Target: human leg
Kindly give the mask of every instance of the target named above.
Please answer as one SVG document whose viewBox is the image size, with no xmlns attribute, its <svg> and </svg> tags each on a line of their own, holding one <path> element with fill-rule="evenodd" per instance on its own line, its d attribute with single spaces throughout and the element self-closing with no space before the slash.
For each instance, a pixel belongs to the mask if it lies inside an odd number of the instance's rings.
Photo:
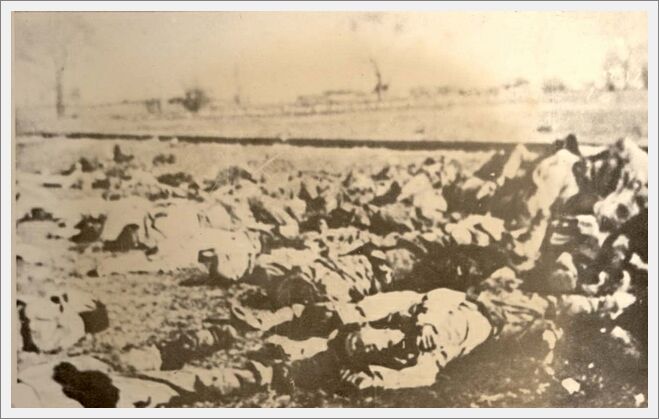
<svg viewBox="0 0 659 419">
<path fill-rule="evenodd" d="M 161 370 L 179 370 L 189 361 L 196 358 L 207 356 L 219 350 L 229 348 L 234 341 L 237 333 L 233 327 L 228 325 L 222 326 L 214 326 L 198 330 L 181 333 L 176 339 L 144 348 L 135 348 L 122 355 L 122 361 L 125 365 L 138 371 Z"/>
</svg>

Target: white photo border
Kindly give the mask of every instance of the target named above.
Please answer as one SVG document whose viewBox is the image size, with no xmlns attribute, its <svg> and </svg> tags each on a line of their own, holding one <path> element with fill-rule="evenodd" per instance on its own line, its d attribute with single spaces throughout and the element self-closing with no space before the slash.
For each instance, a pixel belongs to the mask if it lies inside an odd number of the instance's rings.
<svg viewBox="0 0 659 419">
<path fill-rule="evenodd" d="M 80 418 L 92 415 L 99 418 L 116 417 L 215 417 L 219 416 L 240 417 L 373 417 L 384 418 L 408 416 L 413 417 L 433 417 L 443 415 L 454 417 L 603 417 L 657 417 L 657 325 L 657 277 L 657 204 L 657 103 L 657 2 L 617 1 L 595 2 L 585 1 L 553 2 L 549 1 L 537 2 L 502 1 L 494 2 L 405 2 L 401 1 L 389 2 L 268 2 L 264 1 L 240 2 L 173 1 L 167 2 L 134 1 L 130 2 L 92 1 L 87 2 L 65 1 L 52 2 L 46 1 L 22 2 L 2 2 L 1 28 L 2 34 L 1 155 L 1 252 L 1 309 L 2 331 L 1 417 L 31 417 Z M 11 247 L 13 232 L 11 217 L 12 196 L 11 179 L 13 165 L 11 79 L 12 47 L 11 32 L 11 13 L 17 11 L 491 11 L 495 10 L 544 11 L 646 11 L 648 15 L 648 98 L 649 102 L 648 137 L 650 195 L 649 200 L 649 249 L 651 255 L 649 265 L 649 316 L 648 409 L 594 409 L 590 408 L 544 409 L 390 409 L 384 408 L 362 409 L 347 408 L 337 409 L 164 409 L 156 411 L 152 409 L 97 409 L 92 412 L 81 409 L 11 409 L 10 394 L 12 376 L 11 372 L 12 272 L 13 260 Z"/>
</svg>

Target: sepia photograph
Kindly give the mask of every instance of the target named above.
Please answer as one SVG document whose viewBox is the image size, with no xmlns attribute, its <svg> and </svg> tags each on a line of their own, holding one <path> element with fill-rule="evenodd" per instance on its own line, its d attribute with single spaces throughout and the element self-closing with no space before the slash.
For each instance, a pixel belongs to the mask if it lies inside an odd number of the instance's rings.
<svg viewBox="0 0 659 419">
<path fill-rule="evenodd" d="M 623 408 L 656 409 L 656 396 L 648 386 L 649 338 L 657 295 L 648 292 L 648 277 L 656 272 L 656 248 L 649 254 L 650 201 L 649 147 L 657 147 L 648 127 L 649 91 L 656 101 L 656 63 L 649 62 L 650 17 L 657 17 L 638 7 L 618 10 L 238 11 L 11 11 L 10 22 L 11 70 L 11 125 L 11 178 L 11 282 L 11 295 L 11 342 L 3 340 L 3 351 L 11 351 L 11 407 L 16 408 L 420 408 Z"/>
</svg>

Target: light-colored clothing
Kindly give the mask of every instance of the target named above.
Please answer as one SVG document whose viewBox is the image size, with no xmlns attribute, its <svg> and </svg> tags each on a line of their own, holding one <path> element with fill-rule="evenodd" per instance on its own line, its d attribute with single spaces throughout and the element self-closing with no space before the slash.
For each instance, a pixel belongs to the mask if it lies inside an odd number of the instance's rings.
<svg viewBox="0 0 659 419">
<path fill-rule="evenodd" d="M 311 249 L 300 250 L 287 248 L 272 250 L 270 254 L 262 254 L 256 259 L 254 273 L 250 282 L 263 287 L 267 291 L 275 306 L 279 307 L 292 304 L 329 301 L 334 302 L 343 302 L 356 301 L 370 294 L 376 278 L 368 258 L 361 255 L 345 255 L 332 258 L 319 256 Z"/>
</svg>

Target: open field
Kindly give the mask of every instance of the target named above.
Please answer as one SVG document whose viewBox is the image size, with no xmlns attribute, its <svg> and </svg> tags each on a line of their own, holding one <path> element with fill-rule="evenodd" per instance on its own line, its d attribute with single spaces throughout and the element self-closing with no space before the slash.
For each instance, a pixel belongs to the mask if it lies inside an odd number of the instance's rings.
<svg viewBox="0 0 659 419">
<path fill-rule="evenodd" d="M 607 144 L 622 136 L 632 136 L 647 145 L 647 91 L 625 91 L 621 92 L 569 92 L 544 95 L 537 99 L 466 97 L 443 98 L 421 108 L 412 103 L 393 109 L 385 103 L 367 111 L 350 111 L 301 115 L 286 114 L 283 109 L 277 116 L 230 116 L 209 112 L 192 115 L 181 112 L 159 116 L 111 109 L 82 107 L 71 110 L 77 117 L 58 120 L 47 116 L 53 110 L 35 111 L 25 110 L 18 113 L 18 132 L 44 132 L 67 133 L 71 132 L 183 136 L 212 136 L 230 138 L 281 138 L 403 141 L 512 142 L 548 142 L 571 133 L 576 134 L 581 143 Z"/>
</svg>

